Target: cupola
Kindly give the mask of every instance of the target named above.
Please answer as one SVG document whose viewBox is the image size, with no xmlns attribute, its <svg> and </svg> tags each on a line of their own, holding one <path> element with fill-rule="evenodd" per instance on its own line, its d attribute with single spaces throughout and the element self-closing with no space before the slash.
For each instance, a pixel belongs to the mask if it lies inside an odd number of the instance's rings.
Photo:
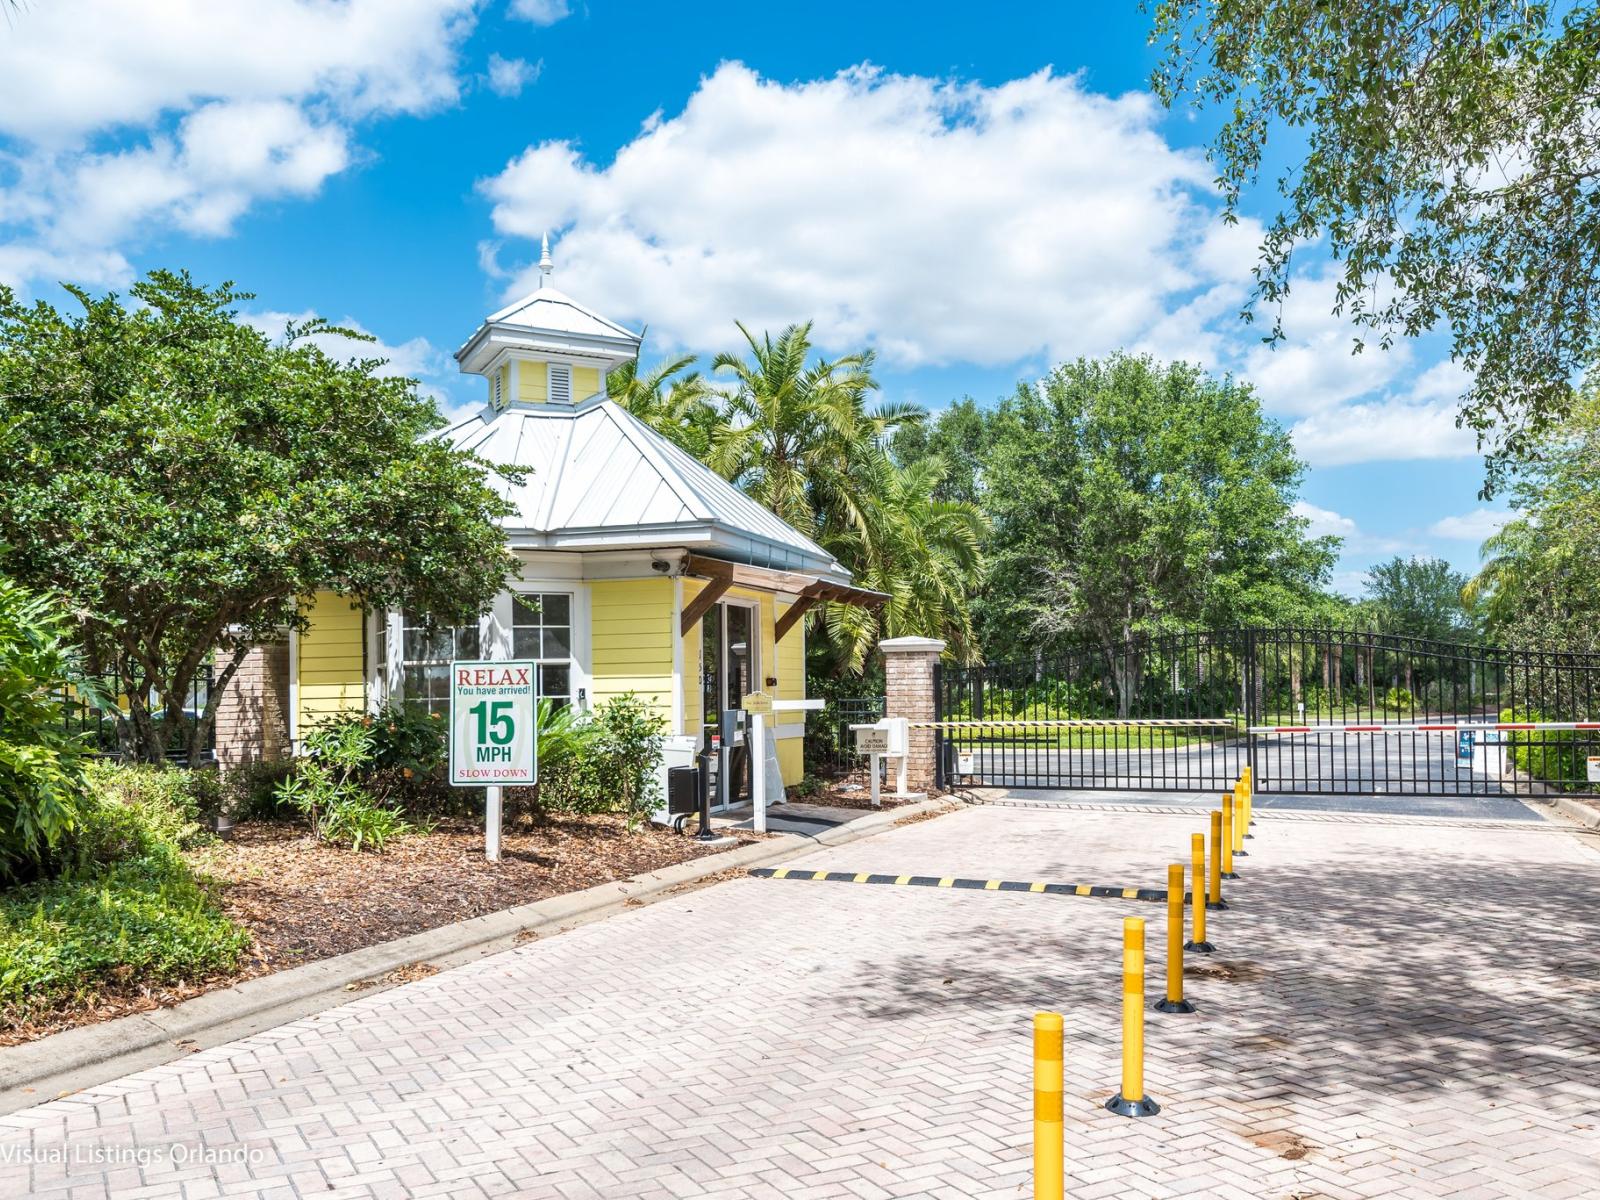
<svg viewBox="0 0 1600 1200">
<path fill-rule="evenodd" d="M 462 372 L 484 376 L 489 382 L 488 404 L 497 411 L 516 404 L 574 406 L 604 392 L 606 373 L 637 356 L 641 337 L 585 307 L 552 286 L 553 263 L 547 234 L 542 240 L 539 289 L 489 316 L 455 355 Z"/>
</svg>

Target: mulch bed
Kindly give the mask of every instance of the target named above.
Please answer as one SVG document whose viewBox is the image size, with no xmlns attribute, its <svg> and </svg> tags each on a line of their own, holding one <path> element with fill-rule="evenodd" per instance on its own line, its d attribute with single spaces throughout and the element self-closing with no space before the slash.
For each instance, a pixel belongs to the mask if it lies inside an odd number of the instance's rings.
<svg viewBox="0 0 1600 1200">
<path fill-rule="evenodd" d="M 511 907 L 652 871 L 713 852 L 689 837 L 648 826 L 629 835 L 620 817 L 596 815 L 552 819 L 548 824 L 508 828 L 502 839 L 502 862 L 493 865 L 483 858 L 483 829 L 443 825 L 431 833 L 396 839 L 380 854 L 317 844 L 300 825 L 252 822 L 238 826 L 233 838 L 188 853 L 196 869 L 216 881 L 218 901 L 227 914 L 251 931 L 254 941 L 233 973 L 156 987 L 127 982 L 106 984 L 92 1000 L 0 1030 L 0 1046 L 18 1044 L 69 1028 L 175 1004 L 214 988 Z M 760 836 L 740 832 L 741 841 Z"/>
<path fill-rule="evenodd" d="M 862 771 L 854 778 L 848 777 L 826 784 L 817 792 L 796 799 L 805 803 L 831 807 L 872 810 L 870 787 Z M 899 807 L 914 802 L 895 799 L 889 794 L 892 790 L 892 783 L 885 783 L 881 789 L 881 808 L 888 809 Z M 943 793 L 930 792 L 930 796 Z"/>
<path fill-rule="evenodd" d="M 194 854 L 195 866 L 225 885 L 220 898 L 223 910 L 254 933 L 254 953 L 275 969 L 328 957 L 454 922 L 636 875 L 701 856 L 707 851 L 692 839 L 650 826 L 628 835 L 621 819 L 607 815 L 560 819 L 502 836 L 502 862 L 493 865 L 484 859 L 482 829 L 448 828 L 391 842 L 381 855 L 319 845 L 300 829 L 271 824 L 241 825 L 234 839 Z"/>
</svg>

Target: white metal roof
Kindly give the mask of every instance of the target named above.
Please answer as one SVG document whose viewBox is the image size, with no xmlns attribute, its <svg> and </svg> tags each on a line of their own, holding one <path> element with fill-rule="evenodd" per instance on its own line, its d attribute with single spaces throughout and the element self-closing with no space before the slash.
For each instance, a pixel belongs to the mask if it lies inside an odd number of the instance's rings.
<svg viewBox="0 0 1600 1200">
<path fill-rule="evenodd" d="M 553 287 L 545 285 L 486 318 L 489 324 L 516 325 L 538 330 L 598 337 L 620 337 L 638 341 L 638 335 L 589 309 Z"/>
<path fill-rule="evenodd" d="M 529 472 L 523 485 L 497 484 L 517 511 L 504 522 L 512 545 L 566 550 L 688 547 L 713 556 L 760 566 L 809 572 L 848 582 L 849 574 L 826 551 L 606 397 L 597 397 L 577 405 L 513 404 L 497 412 L 488 408 L 438 435 L 492 463 L 521 467 Z"/>
</svg>

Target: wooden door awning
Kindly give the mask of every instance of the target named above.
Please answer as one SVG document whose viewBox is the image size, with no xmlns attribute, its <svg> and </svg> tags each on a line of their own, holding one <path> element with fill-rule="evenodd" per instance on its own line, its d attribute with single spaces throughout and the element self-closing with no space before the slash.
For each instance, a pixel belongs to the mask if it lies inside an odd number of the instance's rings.
<svg viewBox="0 0 1600 1200">
<path fill-rule="evenodd" d="M 887 594 L 808 574 L 732 562 L 691 553 L 686 557 L 684 573 L 711 581 L 683 608 L 680 633 L 685 636 L 732 586 L 796 595 L 797 599 L 776 619 L 774 641 L 780 641 L 815 604 L 822 602 L 840 603 L 874 609 L 880 608 L 889 598 Z"/>
</svg>

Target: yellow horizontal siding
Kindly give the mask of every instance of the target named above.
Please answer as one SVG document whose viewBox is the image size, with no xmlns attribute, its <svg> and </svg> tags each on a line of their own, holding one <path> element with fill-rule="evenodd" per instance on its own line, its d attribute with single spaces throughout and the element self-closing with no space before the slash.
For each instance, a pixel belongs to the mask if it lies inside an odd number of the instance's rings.
<svg viewBox="0 0 1600 1200">
<path fill-rule="evenodd" d="M 575 367 L 572 372 L 572 393 L 575 400 L 581 400 L 586 399 L 600 391 L 600 378 L 598 369 L 591 367 Z"/>
<path fill-rule="evenodd" d="M 803 777 L 803 739 L 799 736 L 779 737 L 776 742 L 777 754 L 783 784 L 786 788 L 797 785 Z"/>
<path fill-rule="evenodd" d="M 674 595 L 672 581 L 662 578 L 635 580 L 594 581 L 590 586 L 591 642 L 591 672 L 594 705 L 628 692 L 634 692 L 669 722 L 672 716 Z"/>
<path fill-rule="evenodd" d="M 783 640 L 777 644 L 777 669 L 775 673 L 778 679 L 777 698 L 788 700 L 805 699 L 804 644 L 804 616 L 787 633 Z M 787 611 L 790 606 L 781 602 L 776 605 L 780 613 Z"/>
<path fill-rule="evenodd" d="M 682 679 L 683 694 L 684 732 L 698 737 L 701 732 L 703 721 L 703 700 L 701 678 L 701 634 L 699 622 L 683 638 L 682 654 L 684 667 Z M 706 585 L 703 581 L 685 578 L 682 582 L 682 602 L 685 609 Z"/>
<path fill-rule="evenodd" d="M 548 399 L 548 363 L 523 360 L 518 362 L 518 399 L 525 403 L 545 403 Z"/>
<path fill-rule="evenodd" d="M 364 710 L 367 701 L 365 682 L 365 625 L 363 612 L 344 597 L 329 591 L 315 593 L 308 611 L 309 627 L 297 640 L 298 665 L 296 723 L 298 735 L 302 737 L 317 724 L 336 714 Z"/>
</svg>

